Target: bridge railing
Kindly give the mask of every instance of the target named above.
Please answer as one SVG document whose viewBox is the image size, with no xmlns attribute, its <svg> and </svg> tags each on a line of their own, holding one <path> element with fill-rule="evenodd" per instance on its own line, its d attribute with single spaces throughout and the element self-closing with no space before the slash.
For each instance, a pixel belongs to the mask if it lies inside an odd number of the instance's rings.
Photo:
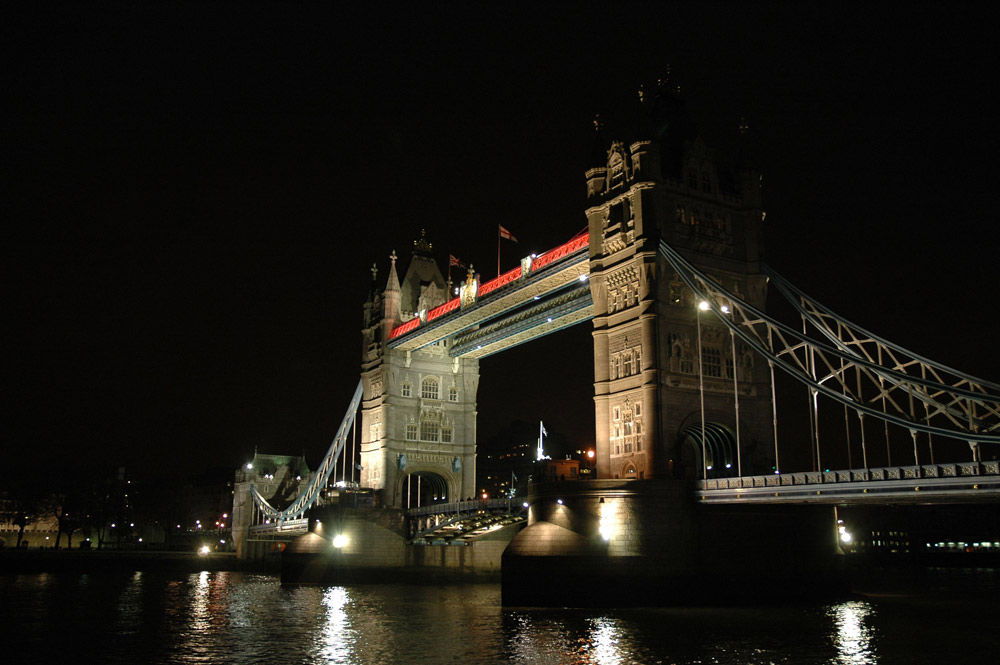
<svg viewBox="0 0 1000 665">
<path fill-rule="evenodd" d="M 845 483 L 944 478 L 954 478 L 984 476 L 1000 476 L 1000 461 L 993 461 L 886 467 L 846 470 L 817 471 L 710 479 L 697 481 L 697 489 L 704 491 Z"/>
<path fill-rule="evenodd" d="M 507 499 L 491 499 L 487 500 L 473 500 L 441 504 L 433 504 L 405 510 L 406 517 L 416 517 L 441 514 L 452 514 L 474 512 L 481 510 L 492 510 L 507 509 L 512 503 Z"/>
</svg>

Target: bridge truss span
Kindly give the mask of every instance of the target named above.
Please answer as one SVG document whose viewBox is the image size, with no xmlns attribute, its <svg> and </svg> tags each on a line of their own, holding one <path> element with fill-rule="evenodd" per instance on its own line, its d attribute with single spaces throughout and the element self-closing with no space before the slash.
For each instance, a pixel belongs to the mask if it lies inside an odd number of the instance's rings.
<svg viewBox="0 0 1000 665">
<path fill-rule="evenodd" d="M 865 417 L 907 429 L 914 442 L 914 464 L 918 464 L 917 433 L 969 442 L 975 462 L 981 460 L 979 444 L 1000 444 L 1000 386 L 963 373 L 921 357 L 872 334 L 824 308 L 769 269 L 763 270 L 780 294 L 791 301 L 802 318 L 802 330 L 795 329 L 766 315 L 690 264 L 674 249 L 662 241 L 659 250 L 697 299 L 701 310 L 710 310 L 735 335 L 767 360 L 772 369 L 777 367 L 811 390 L 816 461 L 819 468 L 818 396 L 822 395 L 854 412 L 862 424 Z M 812 337 L 807 324 L 815 328 Z"/>
<path fill-rule="evenodd" d="M 256 508 L 263 517 L 276 523 L 275 530 L 293 521 L 301 521 L 305 513 L 313 506 L 320 495 L 344 450 L 347 438 L 353 427 L 357 411 L 363 395 L 363 382 L 359 382 L 357 387 L 336 435 L 313 477 L 286 509 L 278 509 L 272 506 L 252 485 L 249 489 Z"/>
</svg>

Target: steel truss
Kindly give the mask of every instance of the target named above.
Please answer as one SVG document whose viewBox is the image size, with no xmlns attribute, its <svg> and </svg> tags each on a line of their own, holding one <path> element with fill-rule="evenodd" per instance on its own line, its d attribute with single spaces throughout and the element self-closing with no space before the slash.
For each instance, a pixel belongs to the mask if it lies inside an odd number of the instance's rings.
<svg viewBox="0 0 1000 665">
<path fill-rule="evenodd" d="M 975 378 L 919 356 L 872 334 L 824 308 L 772 271 L 765 268 L 765 273 L 781 295 L 791 302 L 803 318 L 803 331 L 798 331 L 771 318 L 723 287 L 687 262 L 677 251 L 661 240 L 660 251 L 687 286 L 731 331 L 768 361 L 811 389 L 814 410 L 817 396 L 821 394 L 851 409 L 861 418 L 867 416 L 908 429 L 915 441 L 917 432 L 967 441 L 971 444 L 1000 443 L 1000 385 Z M 820 331 L 822 339 L 814 339 L 806 333 L 806 320 Z"/>
<path fill-rule="evenodd" d="M 352 430 L 363 393 L 363 384 L 360 380 L 356 390 L 336 435 L 316 472 L 307 486 L 285 510 L 279 510 L 271 506 L 257 491 L 251 484 L 250 492 L 257 507 L 265 517 L 276 520 L 280 526 L 287 520 L 297 520 L 302 518 L 307 510 L 312 507 L 328 480 L 345 446 L 348 434 Z"/>
</svg>

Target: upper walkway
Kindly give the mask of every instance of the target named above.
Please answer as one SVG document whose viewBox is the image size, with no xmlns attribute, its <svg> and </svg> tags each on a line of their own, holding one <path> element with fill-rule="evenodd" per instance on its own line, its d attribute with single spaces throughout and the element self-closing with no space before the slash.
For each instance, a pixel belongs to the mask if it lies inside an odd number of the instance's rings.
<svg viewBox="0 0 1000 665">
<path fill-rule="evenodd" d="M 818 503 L 842 505 L 852 505 L 901 503 L 912 504 L 1000 502 L 1000 461 L 887 467 L 853 470 L 821 471 L 700 480 L 695 493 L 702 503 Z"/>
<path fill-rule="evenodd" d="M 473 281 L 462 286 L 461 295 L 394 328 L 389 337 L 388 347 L 404 351 L 412 351 L 438 342 L 447 338 L 454 338 L 448 353 L 453 357 L 485 357 L 530 340 L 593 318 L 593 307 L 589 286 L 586 282 L 589 274 L 589 236 L 585 230 L 566 243 L 549 251 L 522 259 L 520 266 L 482 284 Z"/>
</svg>

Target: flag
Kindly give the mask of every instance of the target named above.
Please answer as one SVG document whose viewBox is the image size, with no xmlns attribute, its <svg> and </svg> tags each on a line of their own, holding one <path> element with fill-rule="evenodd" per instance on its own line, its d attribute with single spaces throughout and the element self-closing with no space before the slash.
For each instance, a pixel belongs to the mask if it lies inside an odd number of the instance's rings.
<svg viewBox="0 0 1000 665">
<path fill-rule="evenodd" d="M 456 267 L 465 268 L 466 266 L 462 261 L 453 255 L 449 254 L 449 267 Z"/>
<path fill-rule="evenodd" d="M 506 229 L 501 225 L 498 225 L 499 233 L 500 238 L 507 239 L 512 241 L 516 243 L 518 242 L 516 238 L 511 234 L 511 232 Z"/>
<path fill-rule="evenodd" d="M 548 436 L 548 433 L 543 424 L 542 423 L 541 428 L 542 433 L 544 436 Z"/>
</svg>

